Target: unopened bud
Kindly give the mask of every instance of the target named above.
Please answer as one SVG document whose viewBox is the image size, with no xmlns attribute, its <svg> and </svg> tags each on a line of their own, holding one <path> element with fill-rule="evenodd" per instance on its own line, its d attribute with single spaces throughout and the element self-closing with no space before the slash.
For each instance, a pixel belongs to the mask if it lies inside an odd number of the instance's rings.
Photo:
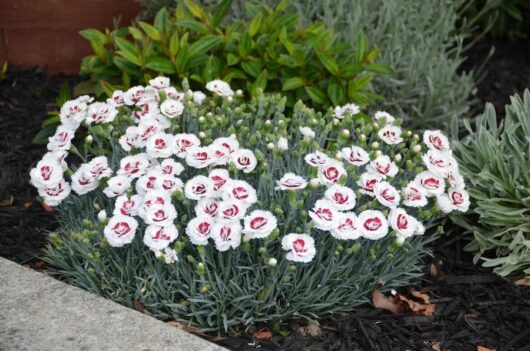
<svg viewBox="0 0 530 351">
<path fill-rule="evenodd" d="M 87 135 L 85 139 L 85 141 L 87 144 L 91 144 L 93 141 L 93 136 L 91 135 Z"/>
<path fill-rule="evenodd" d="M 310 181 L 310 186 L 313 188 L 315 188 L 319 186 L 320 184 L 320 182 L 318 178 L 312 178 Z"/>
<path fill-rule="evenodd" d="M 273 267 L 275 267 L 277 264 L 277 259 L 273 258 L 270 258 L 268 262 L 269 265 Z"/>
<path fill-rule="evenodd" d="M 412 152 L 419 153 L 421 152 L 421 145 L 414 145 L 412 149 L 414 151 Z"/>
<path fill-rule="evenodd" d="M 198 119 L 199 123 L 201 124 L 205 123 L 206 119 L 204 116 L 200 116 Z"/>
<path fill-rule="evenodd" d="M 275 146 L 274 143 L 270 142 L 272 143 L 268 143 L 267 146 L 268 150 L 274 150 Z"/>
<path fill-rule="evenodd" d="M 236 90 L 236 95 L 239 96 L 243 96 L 243 91 L 241 89 L 237 89 L 239 90 Z"/>
<path fill-rule="evenodd" d="M 402 155 L 398 153 L 398 154 L 395 155 L 394 158 L 396 162 L 400 162 L 402 159 Z"/>
<path fill-rule="evenodd" d="M 372 143 L 371 146 L 374 150 L 375 149 L 379 148 L 379 143 L 376 141 Z"/>
<path fill-rule="evenodd" d="M 107 219 L 107 215 L 105 210 L 102 210 L 98 212 L 97 217 L 99 222 L 101 223 L 105 223 Z"/>
<path fill-rule="evenodd" d="M 402 246 L 403 245 L 405 241 L 405 237 L 401 236 L 397 236 L 396 240 L 395 241 L 398 246 Z"/>
<path fill-rule="evenodd" d="M 204 139 L 206 137 L 206 133 L 202 131 L 200 132 L 199 133 L 199 137 L 200 139 Z"/>
<path fill-rule="evenodd" d="M 346 129 L 343 129 L 342 131 L 342 135 L 345 137 L 349 137 L 350 135 L 350 131 Z"/>
</svg>

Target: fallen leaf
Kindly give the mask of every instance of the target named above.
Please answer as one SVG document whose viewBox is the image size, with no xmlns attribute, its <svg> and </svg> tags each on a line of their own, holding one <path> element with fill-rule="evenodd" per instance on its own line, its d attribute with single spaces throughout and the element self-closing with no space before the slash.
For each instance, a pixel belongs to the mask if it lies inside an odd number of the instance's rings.
<svg viewBox="0 0 530 351">
<path fill-rule="evenodd" d="M 419 300 L 424 303 L 430 303 L 430 297 L 426 294 L 422 292 L 418 291 L 414 289 L 410 289 L 410 293 Z"/>
<path fill-rule="evenodd" d="M 407 304 L 408 308 L 414 313 L 420 315 L 427 316 L 431 316 L 434 314 L 435 310 L 435 304 L 423 303 L 419 303 L 410 299 L 409 299 L 402 295 L 396 292 L 395 297 L 400 301 L 402 301 Z"/>
<path fill-rule="evenodd" d="M 515 285 L 522 286 L 530 286 L 530 278 L 523 278 L 521 279 L 520 279 L 514 282 Z"/>
<path fill-rule="evenodd" d="M 396 292 L 390 297 L 385 296 L 377 287 L 373 292 L 372 299 L 374 306 L 378 308 L 382 308 L 390 311 L 395 314 L 401 314 L 409 311 L 417 315 L 432 316 L 435 311 L 435 304 L 426 303 L 425 301 L 429 301 L 429 297 L 425 294 L 411 289 L 411 294 L 424 302 L 417 302 L 402 295 Z"/>
<path fill-rule="evenodd" d="M 138 299 L 137 298 L 134 302 L 134 306 L 135 310 L 136 310 L 144 314 L 151 316 L 152 314 L 148 311 L 145 309 L 145 305 Z"/>
<path fill-rule="evenodd" d="M 262 341 L 270 340 L 272 337 L 272 332 L 266 329 L 263 329 L 253 334 L 253 337 L 255 340 Z"/>
<path fill-rule="evenodd" d="M 496 351 L 496 349 L 492 349 L 482 346 L 477 345 L 477 351 Z"/>
<path fill-rule="evenodd" d="M 50 206 L 44 203 L 42 203 L 42 205 L 43 209 L 47 212 L 53 212 L 53 207 Z"/>
<path fill-rule="evenodd" d="M 402 314 L 404 311 L 404 306 L 394 297 L 388 297 L 383 294 L 377 287 L 373 292 L 372 297 L 372 301 L 375 307 L 385 309 L 395 314 Z"/>
<path fill-rule="evenodd" d="M 9 207 L 13 205 L 14 201 L 14 197 L 12 196 L 8 199 L 0 200 L 0 207 Z"/>
<path fill-rule="evenodd" d="M 432 349 L 436 351 L 441 351 L 441 345 L 439 341 L 435 341 L 437 342 L 433 342 L 432 345 Z"/>
</svg>

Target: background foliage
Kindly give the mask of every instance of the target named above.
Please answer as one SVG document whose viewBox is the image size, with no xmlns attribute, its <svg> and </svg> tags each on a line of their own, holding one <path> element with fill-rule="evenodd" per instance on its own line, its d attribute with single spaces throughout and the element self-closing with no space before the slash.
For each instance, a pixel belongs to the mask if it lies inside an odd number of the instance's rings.
<svg viewBox="0 0 530 351">
<path fill-rule="evenodd" d="M 527 38 L 530 31 L 530 2 L 526 0 L 473 0 L 470 4 L 466 11 L 467 15 L 478 18 L 478 24 L 483 28 L 487 28 L 491 26 L 488 33 L 495 37 L 503 37 L 511 39 L 518 39 Z"/>
<path fill-rule="evenodd" d="M 526 276 L 530 276 L 530 174 L 528 168 L 530 164 L 530 93 L 527 89 L 522 100 L 518 95 L 511 97 L 511 105 L 507 106 L 505 119 L 499 124 L 492 104 L 488 104 L 484 113 L 479 119 L 474 130 L 468 125 L 469 136 L 459 141 L 453 141 L 454 156 L 458 159 L 462 173 L 467 180 L 471 199 L 471 213 L 476 216 L 453 216 L 454 221 L 473 232 L 474 240 L 467 245 L 465 249 L 475 253 L 475 262 L 483 261 L 483 266 L 494 267 L 495 272 L 503 276 L 523 272 Z"/>
</svg>

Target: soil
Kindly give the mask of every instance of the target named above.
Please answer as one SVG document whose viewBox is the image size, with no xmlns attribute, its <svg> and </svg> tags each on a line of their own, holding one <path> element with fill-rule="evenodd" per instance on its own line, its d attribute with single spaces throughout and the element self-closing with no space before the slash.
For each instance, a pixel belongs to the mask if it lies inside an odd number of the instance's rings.
<svg viewBox="0 0 530 351">
<path fill-rule="evenodd" d="M 357 309 L 354 313 L 338 316 L 333 320 L 321 322 L 320 326 L 294 325 L 286 328 L 292 332 L 289 336 L 274 335 L 269 339 L 256 340 L 252 335 L 232 337 L 215 341 L 231 350 L 355 350 L 477 350 L 479 346 L 500 350 L 530 350 L 530 287 L 517 287 L 510 280 L 497 276 L 486 269 L 473 265 L 471 256 L 463 252 L 464 240 L 461 234 L 456 233 L 438 240 L 434 246 L 435 256 L 426 263 L 427 278 L 415 288 L 427 293 L 436 307 L 434 316 L 425 316 L 409 314 L 395 315 L 368 305 Z M 35 199 L 36 193 L 28 183 L 28 171 L 45 152 L 45 147 L 31 144 L 31 140 L 38 131 L 49 110 L 55 109 L 55 99 L 64 83 L 71 87 L 80 79 L 74 77 L 49 75 L 37 70 L 26 71 L 11 67 L 0 85 L 0 256 L 24 264 L 29 263 L 38 267 L 37 257 L 45 243 L 44 231 L 54 228 L 54 215 L 45 211 Z M 530 87 L 530 43 L 485 40 L 477 44 L 468 54 L 467 67 L 482 65 L 492 42 L 498 49 L 488 62 L 485 69 L 490 74 L 479 83 L 477 94 L 482 101 L 492 101 L 497 108 L 504 108 L 510 94 L 523 91 L 525 87 Z M 402 290 L 403 295 L 410 296 L 407 290 Z"/>
</svg>

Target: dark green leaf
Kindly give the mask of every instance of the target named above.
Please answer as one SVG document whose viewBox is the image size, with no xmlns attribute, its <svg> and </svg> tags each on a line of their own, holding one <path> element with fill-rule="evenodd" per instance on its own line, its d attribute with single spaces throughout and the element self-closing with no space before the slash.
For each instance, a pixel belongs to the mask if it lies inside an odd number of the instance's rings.
<svg viewBox="0 0 530 351">
<path fill-rule="evenodd" d="M 121 38 L 116 38 L 115 40 L 116 44 L 120 50 L 120 51 L 116 52 L 130 62 L 138 66 L 141 66 L 142 64 L 140 60 L 139 56 L 137 52 L 137 48 L 131 43 L 125 39 Z"/>
<path fill-rule="evenodd" d="M 232 2 L 232 0 L 223 0 L 217 7 L 214 12 L 212 18 L 212 26 L 215 28 L 219 26 L 220 25 L 230 9 Z"/>
<path fill-rule="evenodd" d="M 358 63 L 362 62 L 364 58 L 368 51 L 368 40 L 366 36 L 362 30 L 358 33 L 355 44 L 355 59 L 357 63 Z"/>
<path fill-rule="evenodd" d="M 374 64 L 369 64 L 364 66 L 366 70 L 376 73 L 385 74 L 393 74 L 394 72 L 390 67 L 390 66 L 379 63 L 372 63 Z"/>
<path fill-rule="evenodd" d="M 154 21 L 154 25 L 159 31 L 164 33 L 165 32 L 169 30 L 169 27 L 170 21 L 168 12 L 165 7 L 161 9 L 160 9 L 156 15 Z"/>
<path fill-rule="evenodd" d="M 222 43 L 222 37 L 214 35 L 207 35 L 190 45 L 189 50 L 189 55 L 192 56 L 206 54 L 211 50 L 218 46 Z"/>
<path fill-rule="evenodd" d="M 324 91 L 323 92 L 320 88 L 313 86 L 307 86 L 306 85 L 305 90 L 313 101 L 320 105 L 324 104 L 327 100 L 327 97 Z"/>
<path fill-rule="evenodd" d="M 166 58 L 160 57 L 154 57 L 156 58 L 151 58 L 146 64 L 145 66 L 150 69 L 155 70 L 153 71 L 169 74 L 177 73 L 175 68 L 171 61 Z"/>
<path fill-rule="evenodd" d="M 239 56 L 235 55 L 231 53 L 228 53 L 227 56 L 227 64 L 230 66 L 237 64 L 240 60 Z"/>
<path fill-rule="evenodd" d="M 303 79 L 298 77 L 293 77 L 284 81 L 282 88 L 283 91 L 287 91 L 299 88 L 305 85 L 305 83 Z"/>
<path fill-rule="evenodd" d="M 260 61 L 256 59 L 251 59 L 253 60 L 247 60 L 242 62 L 241 64 L 241 68 L 247 73 L 251 76 L 256 78 L 261 73 L 262 67 L 261 63 Z"/>
<path fill-rule="evenodd" d="M 141 21 L 139 23 L 140 26 L 148 36 L 152 39 L 156 41 L 160 41 L 161 37 L 161 34 L 159 30 L 155 27 L 145 22 Z"/>
<path fill-rule="evenodd" d="M 194 31 L 199 33 L 208 34 L 208 28 L 203 24 L 193 19 L 183 19 L 176 22 L 175 25 L 181 27 L 193 30 Z"/>
<path fill-rule="evenodd" d="M 328 90 L 327 88 L 328 95 L 334 106 L 335 105 L 342 105 L 345 101 L 346 90 L 344 86 L 341 84 L 335 81 L 331 81 L 328 85 Z"/>
<path fill-rule="evenodd" d="M 334 75 L 338 75 L 339 71 L 338 65 L 337 64 L 335 60 L 330 56 L 324 53 L 321 53 L 317 52 L 317 55 L 320 61 L 329 72 Z"/>
</svg>

